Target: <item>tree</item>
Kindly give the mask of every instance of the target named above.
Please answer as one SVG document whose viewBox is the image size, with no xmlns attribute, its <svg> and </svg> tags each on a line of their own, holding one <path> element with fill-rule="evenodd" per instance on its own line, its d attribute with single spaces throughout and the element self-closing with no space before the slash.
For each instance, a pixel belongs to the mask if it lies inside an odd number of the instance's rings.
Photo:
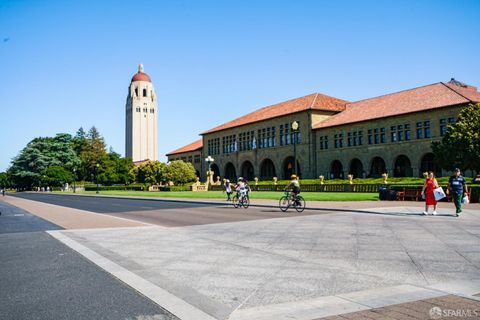
<svg viewBox="0 0 480 320">
<path fill-rule="evenodd" d="M 82 165 L 79 171 L 79 175 L 80 179 L 85 180 L 91 179 L 95 176 L 97 168 L 96 165 L 101 163 L 101 159 L 107 155 L 105 142 L 103 138 L 100 134 L 98 130 L 93 126 L 89 131 L 86 137 L 86 141 L 84 145 L 80 154 L 81 163 Z M 103 170 L 103 166 L 99 165 L 99 170 Z M 102 172 L 99 171 L 99 176 Z"/>
<path fill-rule="evenodd" d="M 138 168 L 136 179 L 137 182 L 145 184 L 154 184 L 158 182 L 157 177 L 160 173 L 162 164 L 158 161 L 147 161 L 149 162 L 142 163 Z"/>
<path fill-rule="evenodd" d="M 167 167 L 167 172 L 169 176 L 169 181 L 173 181 L 176 184 L 184 184 L 190 182 L 196 181 L 196 173 L 195 169 L 191 163 L 178 160 L 180 161 L 172 161 Z"/>
<path fill-rule="evenodd" d="M 440 142 L 432 142 L 432 149 L 439 164 L 444 170 L 452 171 L 454 167 L 458 167 L 464 170 L 472 170 L 480 173 L 480 104 L 470 104 L 461 110 L 456 123 L 449 125 L 446 133 Z"/>
<path fill-rule="evenodd" d="M 10 188 L 11 186 L 10 177 L 8 173 L 6 172 L 0 172 L 0 189 L 6 188 Z"/>
<path fill-rule="evenodd" d="M 29 142 L 25 148 L 12 160 L 11 166 L 8 170 L 14 184 L 20 188 L 31 188 L 35 185 L 39 186 L 45 172 L 50 166 L 59 166 L 71 171 L 80 164 L 80 160 L 73 149 L 72 144 L 72 137 L 68 134 L 61 133 L 53 137 L 42 137 L 36 138 Z"/>
<path fill-rule="evenodd" d="M 74 179 L 73 173 L 60 166 L 49 166 L 51 167 L 47 168 L 44 174 L 45 177 L 42 182 L 52 186 L 62 186 L 66 183 L 71 183 Z"/>
</svg>

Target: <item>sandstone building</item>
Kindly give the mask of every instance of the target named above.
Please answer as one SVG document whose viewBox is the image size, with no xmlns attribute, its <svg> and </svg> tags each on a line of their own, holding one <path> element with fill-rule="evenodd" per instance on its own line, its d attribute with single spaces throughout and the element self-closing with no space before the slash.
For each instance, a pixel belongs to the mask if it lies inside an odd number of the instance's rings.
<svg viewBox="0 0 480 320">
<path fill-rule="evenodd" d="M 293 145 L 295 141 L 298 174 L 303 178 L 316 178 L 320 175 L 330 178 L 344 178 L 350 173 L 357 177 L 377 177 L 385 172 L 394 177 L 420 176 L 423 171 L 432 170 L 440 176 L 445 173 L 436 164 L 431 148 L 431 141 L 440 140 L 445 133 L 448 125 L 455 122 L 462 107 L 471 103 L 480 103 L 480 94 L 476 88 L 453 79 L 446 83 L 442 82 L 359 101 L 351 102 L 317 93 L 265 107 L 201 133 L 202 139 L 167 154 L 169 161 L 182 160 L 192 162 L 198 174 L 204 180 L 208 168 L 205 159 L 210 154 L 215 160 L 211 167 L 215 175 L 231 179 L 241 176 L 251 180 L 255 177 L 262 179 L 280 178 L 287 179 L 294 171 Z M 298 130 L 294 132 L 291 125 L 295 120 L 299 125 Z"/>
</svg>

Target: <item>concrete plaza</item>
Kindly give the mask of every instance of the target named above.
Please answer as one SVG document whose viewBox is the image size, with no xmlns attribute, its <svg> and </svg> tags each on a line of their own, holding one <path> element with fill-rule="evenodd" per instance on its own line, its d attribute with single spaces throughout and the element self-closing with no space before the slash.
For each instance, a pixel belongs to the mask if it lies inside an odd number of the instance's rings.
<svg viewBox="0 0 480 320">
<path fill-rule="evenodd" d="M 293 213 L 276 218 L 196 225 L 168 228 L 160 225 L 116 226 L 109 228 L 97 228 L 48 231 L 51 235 L 86 257 L 181 319 L 228 319 L 232 320 L 261 319 L 319 319 L 325 317 L 340 319 L 340 315 L 360 313 L 358 319 L 369 319 L 365 312 L 387 307 L 411 303 L 425 303 L 423 309 L 416 310 L 417 317 L 407 314 L 393 319 L 430 319 L 428 311 L 435 305 L 424 301 L 446 301 L 465 298 L 470 304 L 462 304 L 480 311 L 480 215 L 476 204 L 466 209 L 460 218 L 452 217 L 450 207 L 440 208 L 438 216 L 421 217 L 421 203 L 385 203 L 379 202 L 374 206 L 367 207 L 365 203 L 349 204 L 351 210 L 335 211 L 343 205 L 324 204 L 327 208 L 320 214 L 297 216 Z M 235 214 L 249 215 L 259 209 L 239 210 L 223 207 Z"/>
</svg>

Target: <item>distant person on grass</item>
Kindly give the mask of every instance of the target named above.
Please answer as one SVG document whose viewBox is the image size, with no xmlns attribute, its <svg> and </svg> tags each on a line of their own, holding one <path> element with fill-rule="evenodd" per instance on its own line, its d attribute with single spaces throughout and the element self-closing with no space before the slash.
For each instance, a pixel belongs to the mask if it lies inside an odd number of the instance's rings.
<svg viewBox="0 0 480 320">
<path fill-rule="evenodd" d="M 227 179 L 225 183 L 225 191 L 227 195 L 227 201 L 231 201 L 232 187 L 231 182 L 230 184 L 230 180 Z"/>
<path fill-rule="evenodd" d="M 456 216 L 457 218 L 462 211 L 462 200 L 464 196 L 467 196 L 467 187 L 465 179 L 461 174 L 459 167 L 454 170 L 454 175 L 450 177 L 447 192 L 451 192 L 451 196 L 456 208 Z"/>
<path fill-rule="evenodd" d="M 435 215 L 437 214 L 436 207 L 437 209 L 437 201 L 434 196 L 434 190 L 438 187 L 438 183 L 433 172 L 429 171 L 422 190 L 422 196 L 425 200 L 425 210 L 422 214 L 426 215 L 430 214 L 428 212 L 429 206 L 433 206 L 433 210 L 432 214 Z"/>
</svg>

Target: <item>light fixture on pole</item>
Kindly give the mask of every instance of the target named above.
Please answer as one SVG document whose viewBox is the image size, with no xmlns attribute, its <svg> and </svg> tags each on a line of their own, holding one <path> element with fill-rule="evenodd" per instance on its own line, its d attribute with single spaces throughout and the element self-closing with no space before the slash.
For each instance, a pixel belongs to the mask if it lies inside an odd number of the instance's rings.
<svg viewBox="0 0 480 320">
<path fill-rule="evenodd" d="M 293 139 L 294 153 L 294 174 L 298 175 L 297 170 L 296 150 L 296 147 L 297 137 L 299 125 L 297 121 L 293 121 L 291 125 Z"/>
<path fill-rule="evenodd" d="M 210 173 L 211 169 L 211 163 L 215 162 L 214 161 L 214 157 L 213 159 L 210 155 L 206 158 L 205 159 L 206 163 L 207 162 L 208 166 L 208 170 Z"/>
<path fill-rule="evenodd" d="M 99 164 L 97 163 L 95 167 L 96 169 L 95 168 L 96 183 L 97 187 L 96 194 L 99 194 L 99 190 L 98 175 Z"/>
<path fill-rule="evenodd" d="M 73 168 L 74 178 L 74 182 L 73 180 L 74 185 L 73 189 L 73 193 L 76 193 L 76 168 Z"/>
</svg>

